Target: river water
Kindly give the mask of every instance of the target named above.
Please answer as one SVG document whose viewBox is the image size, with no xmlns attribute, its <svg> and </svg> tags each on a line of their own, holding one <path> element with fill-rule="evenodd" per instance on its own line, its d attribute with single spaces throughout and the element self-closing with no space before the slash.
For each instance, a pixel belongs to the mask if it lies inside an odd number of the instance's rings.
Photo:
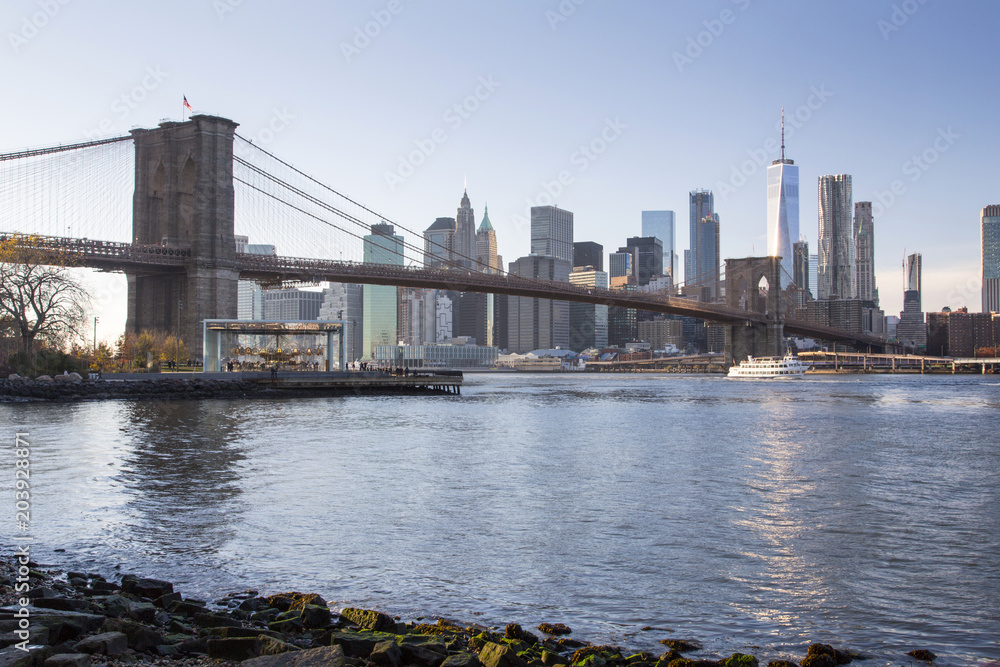
<svg viewBox="0 0 1000 667">
<path fill-rule="evenodd" d="M 431 614 L 487 624 L 565 622 L 579 638 L 657 651 L 662 637 L 697 638 L 713 656 L 748 650 L 764 659 L 802 657 L 806 644 L 819 640 L 873 655 L 868 665 L 906 663 L 905 651 L 928 647 L 940 656 L 939 665 L 989 664 L 1000 659 L 1000 383 L 996 376 L 827 376 L 785 381 L 733 381 L 713 376 L 468 374 L 462 396 L 291 400 L 0 405 L 0 425 L 12 449 L 15 429 L 28 432 L 31 448 L 33 553 L 38 561 L 66 568 L 138 573 L 170 580 L 186 595 L 211 599 L 239 589 L 316 591 L 337 604 L 374 607 L 410 618 Z M 0 485 L 11 499 L 12 473 Z"/>
</svg>

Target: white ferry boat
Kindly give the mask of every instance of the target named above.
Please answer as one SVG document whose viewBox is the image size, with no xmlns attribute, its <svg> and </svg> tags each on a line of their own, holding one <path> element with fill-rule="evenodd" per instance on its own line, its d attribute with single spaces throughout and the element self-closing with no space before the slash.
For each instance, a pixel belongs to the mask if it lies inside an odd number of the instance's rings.
<svg viewBox="0 0 1000 667">
<path fill-rule="evenodd" d="M 731 366 L 727 377 L 734 378 L 789 378 L 800 377 L 804 375 L 809 366 L 790 353 L 781 359 L 776 357 L 759 358 L 749 357 L 738 365 Z"/>
</svg>

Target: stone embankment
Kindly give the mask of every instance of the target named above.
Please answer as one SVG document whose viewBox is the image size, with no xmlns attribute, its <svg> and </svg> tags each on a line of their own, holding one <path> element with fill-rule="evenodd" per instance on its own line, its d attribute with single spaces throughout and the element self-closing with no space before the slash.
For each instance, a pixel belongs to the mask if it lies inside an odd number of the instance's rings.
<svg viewBox="0 0 1000 667">
<path fill-rule="evenodd" d="M 71 373 L 67 375 L 42 376 L 33 380 L 12 375 L 6 380 L 0 379 L 0 403 L 43 401 L 61 402 L 116 399 L 133 400 L 227 399 L 248 398 L 300 398 L 330 396 L 435 394 L 456 392 L 454 386 L 462 383 L 452 381 L 448 390 L 429 377 L 400 377 L 376 374 L 355 377 L 347 376 L 304 383 L 285 377 L 273 382 L 267 379 L 236 377 L 229 378 L 199 377 L 194 374 L 176 378 L 166 375 L 154 375 L 147 379 L 109 380 L 82 379 L 78 374 Z"/>
<path fill-rule="evenodd" d="M 538 635 L 512 623 L 501 629 L 437 620 L 432 623 L 403 622 L 379 611 L 346 607 L 335 612 L 318 594 L 287 593 L 263 596 L 254 591 L 232 594 L 212 604 L 182 597 L 170 582 L 127 574 L 114 583 L 95 573 L 40 571 L 36 563 L 21 564 L 14 560 L 0 566 L 0 642 L 0 667 L 120 667 L 126 665 L 226 666 L 238 663 L 253 667 L 760 667 L 758 657 L 737 653 L 724 657 L 707 658 L 699 642 L 665 638 L 665 653 L 632 652 L 617 646 L 594 645 L 567 637 L 572 629 L 560 623 L 542 623 Z M 803 667 L 835 667 L 863 656 L 814 643 L 799 664 Z M 782 660 L 769 662 L 769 667 L 798 667 L 795 663 Z M 909 654 L 917 659 L 934 660 L 929 650 Z M 28 590 L 17 589 L 19 580 L 27 579 Z M 687 652 L 701 657 L 684 657 Z"/>
</svg>

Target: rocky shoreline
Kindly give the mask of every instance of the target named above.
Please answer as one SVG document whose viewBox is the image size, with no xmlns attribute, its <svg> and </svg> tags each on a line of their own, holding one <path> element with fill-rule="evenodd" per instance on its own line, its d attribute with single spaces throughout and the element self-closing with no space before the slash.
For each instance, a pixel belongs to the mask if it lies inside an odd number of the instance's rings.
<svg viewBox="0 0 1000 667">
<path fill-rule="evenodd" d="M 573 631 L 562 623 L 542 623 L 534 633 L 513 622 L 502 629 L 435 618 L 434 622 L 403 621 L 376 610 L 353 608 L 332 609 L 320 595 L 295 592 L 261 595 L 256 590 L 231 594 L 212 603 L 183 597 L 170 582 L 127 574 L 114 582 L 94 573 L 42 570 L 35 562 L 19 562 L 16 556 L 0 561 L 0 667 L 121 667 L 128 665 L 247 667 L 760 667 L 759 658 L 738 652 L 726 657 L 685 657 L 686 653 L 704 654 L 697 640 L 663 639 L 664 652 L 659 655 L 606 645 L 595 645 L 568 637 Z M 865 659 L 861 654 L 814 643 L 799 663 L 772 659 L 767 667 L 834 667 Z M 924 649 L 907 653 L 913 659 L 931 662 L 936 656 Z"/>
<path fill-rule="evenodd" d="M 85 380 L 71 374 L 68 380 L 61 380 L 62 375 L 49 380 L 13 379 L 0 379 L 0 403 L 51 402 L 70 402 L 86 400 L 180 400 L 266 398 L 297 398 L 343 396 L 404 395 L 442 393 L 430 387 L 383 385 L 374 380 L 370 384 L 354 383 L 348 386 L 338 386 L 307 388 L 274 386 L 254 380 L 241 379 L 191 378 L 177 379 L 161 376 L 149 379 L 121 381 Z"/>
</svg>

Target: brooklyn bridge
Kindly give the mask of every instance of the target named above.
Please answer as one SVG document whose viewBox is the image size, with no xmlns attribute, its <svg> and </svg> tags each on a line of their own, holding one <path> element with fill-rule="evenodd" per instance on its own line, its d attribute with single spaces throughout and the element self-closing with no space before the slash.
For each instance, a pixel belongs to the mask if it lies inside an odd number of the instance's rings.
<svg viewBox="0 0 1000 667">
<path fill-rule="evenodd" d="M 201 349 L 204 319 L 236 319 L 238 280 L 252 280 L 268 285 L 331 282 L 384 285 L 486 293 L 590 303 L 693 317 L 726 326 L 726 352 L 729 359 L 783 354 L 786 334 L 804 336 L 870 351 L 882 351 L 885 340 L 783 317 L 787 309 L 779 289 L 759 290 L 758 284 L 780 285 L 780 262 L 770 256 L 726 260 L 726 304 L 711 304 L 663 294 L 578 287 L 568 283 L 480 272 L 458 265 L 434 268 L 361 262 L 362 239 L 373 223 L 389 222 L 417 239 L 421 234 L 382 215 L 308 175 L 236 133 L 237 124 L 225 118 L 198 114 L 185 122 L 165 122 L 153 129 L 136 129 L 123 137 L 0 154 L 0 239 L 9 239 L 43 263 L 125 273 L 128 283 L 127 330 L 179 330 L 189 349 Z M 324 254 L 325 258 L 237 253 L 236 230 L 257 242 L 301 250 L 301 254 Z M 422 257 L 425 248 L 406 244 L 412 255 Z"/>
</svg>

